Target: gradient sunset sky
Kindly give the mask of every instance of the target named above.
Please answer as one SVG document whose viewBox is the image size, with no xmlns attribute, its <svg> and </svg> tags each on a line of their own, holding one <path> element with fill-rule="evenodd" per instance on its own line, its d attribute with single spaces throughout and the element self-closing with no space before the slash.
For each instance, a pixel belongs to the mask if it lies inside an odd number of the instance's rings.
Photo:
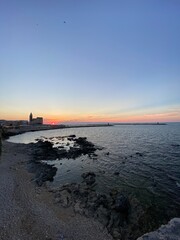
<svg viewBox="0 0 180 240">
<path fill-rule="evenodd" d="M 175 0 L 58 0 L 0 0 L 0 119 L 27 119 L 30 112 L 33 112 L 35 116 L 41 116 L 45 118 L 45 122 L 74 122 L 78 121 L 93 122 L 154 122 L 180 121 L 180 1 Z"/>
</svg>

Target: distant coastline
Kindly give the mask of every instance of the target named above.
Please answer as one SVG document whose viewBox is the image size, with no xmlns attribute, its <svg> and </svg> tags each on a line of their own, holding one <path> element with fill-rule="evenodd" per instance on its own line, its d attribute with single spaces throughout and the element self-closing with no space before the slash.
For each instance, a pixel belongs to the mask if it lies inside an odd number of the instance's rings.
<svg viewBox="0 0 180 240">
<path fill-rule="evenodd" d="M 3 127 L 2 133 L 2 137 L 5 138 L 16 135 L 28 132 L 40 131 L 49 130 L 59 129 L 68 128 L 75 128 L 94 127 L 112 127 L 118 125 L 167 125 L 167 123 L 161 123 L 157 122 L 159 123 L 102 123 L 82 124 L 84 123 L 77 125 L 76 124 L 62 125 L 64 124 L 56 125 L 45 124 L 41 125 L 26 125 L 15 127 Z"/>
<path fill-rule="evenodd" d="M 155 122 L 153 123 L 113 123 L 113 125 L 167 125 L 167 123 Z"/>
<path fill-rule="evenodd" d="M 8 137 L 24 133 L 29 132 L 39 131 L 50 130 L 60 129 L 67 128 L 73 128 L 90 127 L 107 127 L 114 126 L 111 124 L 95 124 L 77 125 L 48 125 L 43 124 L 45 125 L 27 125 L 15 127 L 3 127 L 2 130 L 2 137 L 4 138 L 8 138 Z"/>
</svg>

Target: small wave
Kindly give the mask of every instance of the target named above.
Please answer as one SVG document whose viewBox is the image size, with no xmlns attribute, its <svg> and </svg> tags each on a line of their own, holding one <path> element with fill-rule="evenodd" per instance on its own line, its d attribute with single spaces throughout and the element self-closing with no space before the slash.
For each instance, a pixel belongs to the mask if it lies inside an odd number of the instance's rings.
<svg viewBox="0 0 180 240">
<path fill-rule="evenodd" d="M 178 182 L 176 182 L 177 187 L 179 187 L 180 189 L 180 183 Z"/>
<path fill-rule="evenodd" d="M 167 174 L 167 177 L 172 180 L 175 181 L 179 180 L 180 179 L 176 177 L 169 174 Z"/>
<path fill-rule="evenodd" d="M 172 147 L 180 147 L 180 145 L 178 144 L 171 144 Z"/>
</svg>

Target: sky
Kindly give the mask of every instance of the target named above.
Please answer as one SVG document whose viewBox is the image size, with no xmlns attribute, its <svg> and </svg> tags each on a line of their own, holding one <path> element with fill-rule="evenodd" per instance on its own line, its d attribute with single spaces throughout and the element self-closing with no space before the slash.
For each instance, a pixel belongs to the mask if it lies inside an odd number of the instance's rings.
<svg viewBox="0 0 180 240">
<path fill-rule="evenodd" d="M 29 113 L 33 112 L 35 117 L 42 116 L 46 123 L 73 122 L 158 122 L 180 121 L 180 0 L 92 0 L 15 0 L 0 0 L 0 119 L 28 119 Z"/>
</svg>

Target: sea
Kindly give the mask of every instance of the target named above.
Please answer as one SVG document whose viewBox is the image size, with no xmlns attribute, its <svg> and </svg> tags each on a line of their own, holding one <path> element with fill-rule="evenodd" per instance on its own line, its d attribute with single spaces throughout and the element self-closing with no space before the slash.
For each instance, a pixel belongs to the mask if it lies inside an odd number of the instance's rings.
<svg viewBox="0 0 180 240">
<path fill-rule="evenodd" d="M 34 142 L 38 138 L 49 138 L 54 141 L 54 145 L 58 141 L 58 137 L 66 136 L 74 134 L 78 137 L 87 137 L 87 140 L 95 144 L 100 149 L 96 151 L 97 156 L 93 157 L 85 155 L 81 156 L 76 159 L 54 159 L 54 161 L 47 161 L 48 164 L 52 164 L 56 166 L 58 170 L 51 185 L 55 187 L 66 183 L 81 182 L 82 180 L 81 174 L 85 172 L 92 171 L 96 174 L 96 180 L 97 184 L 96 189 L 98 192 L 107 194 L 110 190 L 115 189 L 135 198 L 141 205 L 145 209 L 150 209 L 148 214 L 152 215 L 148 218 L 156 225 L 164 223 L 174 217 L 180 217 L 180 123 L 168 123 L 164 125 L 119 125 L 104 127 L 92 127 L 70 128 L 34 132 L 30 132 L 10 137 L 8 141 L 16 143 L 26 143 Z M 42 159 L 45 161 L 49 159 Z"/>
</svg>

